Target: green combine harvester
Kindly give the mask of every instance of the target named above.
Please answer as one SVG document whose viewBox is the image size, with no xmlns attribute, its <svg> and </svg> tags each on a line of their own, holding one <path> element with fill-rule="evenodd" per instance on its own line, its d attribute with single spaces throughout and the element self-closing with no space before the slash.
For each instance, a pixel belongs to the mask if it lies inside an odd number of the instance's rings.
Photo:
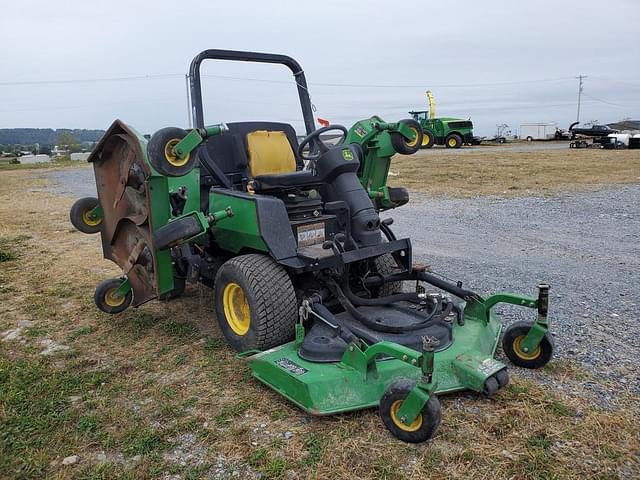
<svg viewBox="0 0 640 480">
<path fill-rule="evenodd" d="M 388 123 L 375 116 L 358 122 L 349 129 L 339 125 L 316 129 L 304 72 L 294 59 L 281 55 L 206 49 L 192 60 L 189 77 L 195 129 L 163 128 L 148 140 L 119 119 L 110 127 L 89 158 L 94 168 L 98 197 L 79 199 L 71 209 L 71 222 L 85 233 L 100 233 L 105 257 L 120 266 L 123 276 L 103 281 L 95 290 L 95 304 L 104 312 L 116 314 L 154 299 L 164 300 L 179 297 L 187 283 L 200 282 L 213 289 L 217 323 L 228 344 L 249 363 L 253 376 L 311 414 L 324 415 L 377 407 L 383 422 L 395 437 L 407 442 L 422 442 L 434 436 L 441 418 L 438 394 L 469 390 L 492 396 L 508 383 L 507 366 L 494 358 L 501 335 L 504 353 L 517 366 L 539 369 L 551 359 L 553 348 L 547 315 L 549 286 L 539 284 L 537 298 L 508 293 L 485 296 L 413 263 L 411 241 L 393 234 L 391 217 L 379 215 L 404 204 L 410 199 L 406 189 L 386 186 L 391 156 L 416 153 L 422 142 L 422 130 L 414 119 Z M 204 121 L 200 73 L 201 62 L 211 59 L 282 64 L 294 73 L 307 135 L 300 143 L 290 124 L 258 121 L 208 125 Z M 533 309 L 536 314 L 531 322 L 518 322 L 504 330 L 493 308 L 500 302 Z M 341 134 L 338 142 L 326 142 L 326 132 Z"/>
<path fill-rule="evenodd" d="M 421 148 L 431 148 L 435 145 L 443 145 L 447 148 L 459 148 L 463 145 L 469 145 L 475 143 L 473 132 L 473 124 L 471 120 L 467 120 L 449 117 L 436 117 L 435 101 L 431 91 L 426 91 L 429 107 L 429 111 L 412 111 L 408 112 L 420 125 L 423 131 L 423 136 Z"/>
</svg>

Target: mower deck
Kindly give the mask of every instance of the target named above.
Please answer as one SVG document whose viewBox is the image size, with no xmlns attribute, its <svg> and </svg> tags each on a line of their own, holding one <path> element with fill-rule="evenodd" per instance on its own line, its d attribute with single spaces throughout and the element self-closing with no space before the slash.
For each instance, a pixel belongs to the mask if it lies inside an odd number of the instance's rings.
<svg viewBox="0 0 640 480">
<path fill-rule="evenodd" d="M 350 344 L 341 361 L 328 363 L 312 362 L 305 360 L 298 354 L 303 340 L 299 338 L 292 342 L 248 357 L 253 376 L 306 411 L 315 415 L 325 415 L 374 407 L 378 405 L 383 393 L 390 384 L 401 378 L 418 381 L 423 373 L 419 367 L 403 360 L 381 355 L 368 365 L 357 357 L 358 347 Z M 502 327 L 495 314 L 491 313 L 489 322 L 476 318 L 466 317 L 463 325 L 453 322 L 452 329 L 454 341 L 444 349 L 435 352 L 433 382 L 436 386 L 435 393 L 445 393 L 466 390 L 482 391 L 486 379 L 507 367 L 493 358 L 499 339 Z M 407 348 L 388 342 L 384 342 L 399 348 Z"/>
</svg>

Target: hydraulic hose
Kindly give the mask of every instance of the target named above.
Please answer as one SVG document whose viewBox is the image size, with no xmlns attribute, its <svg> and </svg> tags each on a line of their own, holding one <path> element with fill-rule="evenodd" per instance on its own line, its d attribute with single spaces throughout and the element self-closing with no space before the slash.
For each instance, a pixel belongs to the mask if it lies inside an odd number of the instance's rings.
<svg viewBox="0 0 640 480">
<path fill-rule="evenodd" d="M 378 339 L 375 338 L 362 331 L 358 331 L 357 335 L 342 321 L 335 317 L 323 304 L 315 303 L 311 305 L 311 309 L 318 315 L 330 322 L 340 327 L 340 331 L 339 336 L 347 343 L 357 342 L 361 339 L 371 344 L 378 342 Z"/>
<path fill-rule="evenodd" d="M 441 301 L 435 304 L 430 304 L 431 309 L 423 320 L 414 324 L 406 326 L 393 326 L 381 324 L 371 320 L 359 312 L 353 303 L 357 302 L 362 306 L 375 306 L 388 305 L 394 297 L 399 299 L 394 301 L 408 300 L 410 299 L 419 300 L 418 294 L 401 294 L 393 295 L 377 299 L 364 299 L 352 293 L 347 283 L 343 292 L 338 284 L 334 282 L 335 293 L 339 301 L 345 310 L 353 317 L 364 325 L 373 330 L 388 333 L 404 333 L 417 330 L 424 327 L 433 317 L 441 304 Z M 368 303 L 373 301 L 375 303 Z"/>
</svg>

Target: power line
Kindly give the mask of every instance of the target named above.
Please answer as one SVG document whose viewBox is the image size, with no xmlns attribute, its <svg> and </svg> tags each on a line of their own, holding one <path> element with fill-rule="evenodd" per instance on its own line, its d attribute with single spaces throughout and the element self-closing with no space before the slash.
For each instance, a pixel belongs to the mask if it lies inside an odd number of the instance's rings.
<svg viewBox="0 0 640 480">
<path fill-rule="evenodd" d="M 78 79 L 64 79 L 0 82 L 0 86 L 55 85 L 85 83 L 99 83 L 144 80 L 152 80 L 184 77 L 184 74 L 178 73 L 167 73 L 163 74 L 155 74 L 132 76 L 98 78 Z M 430 84 L 429 88 L 471 88 L 528 84 L 553 82 L 564 81 L 572 79 L 574 77 L 558 77 L 556 78 L 513 81 L 503 82 L 471 83 L 467 84 Z M 345 88 L 425 88 L 425 83 L 421 84 L 366 84 L 344 83 L 322 82 L 310 82 L 310 86 Z M 267 83 L 276 83 L 287 84 L 291 81 L 271 79 L 250 77 L 209 74 L 203 74 L 202 77 L 215 78 L 231 80 L 251 81 Z"/>
<path fill-rule="evenodd" d="M 50 80 L 22 81 L 18 81 L 0 82 L 0 86 L 13 86 L 36 85 L 65 84 L 90 83 L 96 83 L 113 82 L 137 80 L 150 80 L 172 78 L 183 77 L 183 74 L 153 74 L 149 75 L 132 76 L 118 77 L 97 78 L 81 79 L 72 79 Z"/>
<path fill-rule="evenodd" d="M 584 96 L 600 102 L 603 103 L 614 106 L 621 107 L 625 108 L 627 106 L 611 102 L 589 95 L 590 94 L 583 93 Z"/>
<path fill-rule="evenodd" d="M 526 80 L 503 82 L 474 83 L 466 84 L 429 84 L 429 88 L 471 88 L 493 86 L 501 86 L 540 83 L 564 81 L 573 79 L 573 77 L 557 77 L 557 78 Z M 418 84 L 364 84 L 342 83 L 318 82 L 309 82 L 310 86 L 349 88 L 425 88 L 426 83 Z M 221 79 L 275 83 L 290 83 L 289 81 L 270 79 L 264 79 L 252 77 L 231 76 L 214 74 L 203 74 L 202 77 L 217 78 Z"/>
</svg>

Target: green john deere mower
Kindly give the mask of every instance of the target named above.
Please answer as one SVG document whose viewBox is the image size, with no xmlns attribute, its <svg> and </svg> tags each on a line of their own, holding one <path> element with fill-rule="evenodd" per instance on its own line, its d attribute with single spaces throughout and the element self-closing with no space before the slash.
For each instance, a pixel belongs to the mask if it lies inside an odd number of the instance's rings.
<svg viewBox="0 0 640 480">
<path fill-rule="evenodd" d="M 229 345 L 248 361 L 254 377 L 310 413 L 321 415 L 378 407 L 384 425 L 400 440 L 419 443 L 433 437 L 442 417 L 437 395 L 467 389 L 491 396 L 508 383 L 507 366 L 493 357 L 501 335 L 504 354 L 517 366 L 539 368 L 551 359 L 553 348 L 547 316 L 549 286 L 539 284 L 537 299 L 506 292 L 485 297 L 412 262 L 411 240 L 394 236 L 391 217 L 379 215 L 408 202 L 407 189 L 386 186 L 391 156 L 416 153 L 422 143 L 422 129 L 413 119 L 389 123 L 376 116 L 358 122 L 349 129 L 337 124 L 316 130 L 304 72 L 290 56 L 208 49 L 195 57 L 190 68 L 190 87 L 195 128 L 189 131 L 176 128 L 159 129 L 149 141 L 121 121 L 114 122 L 89 158 L 94 168 L 98 197 L 79 200 L 71 210 L 71 222 L 84 233 L 100 233 L 105 256 L 121 267 L 123 276 L 100 283 L 94 295 L 98 308 L 110 314 L 153 300 L 180 297 L 186 282 L 200 282 L 213 289 L 217 321 Z M 293 127 L 284 123 L 251 121 L 207 126 L 204 120 L 200 76 L 201 62 L 211 59 L 285 64 L 292 72 L 297 85 L 307 136 L 299 143 Z M 516 323 L 503 331 L 493 307 L 500 302 L 535 309 L 532 321 Z M 324 134 L 333 133 L 334 141 L 329 143 Z"/>
</svg>

